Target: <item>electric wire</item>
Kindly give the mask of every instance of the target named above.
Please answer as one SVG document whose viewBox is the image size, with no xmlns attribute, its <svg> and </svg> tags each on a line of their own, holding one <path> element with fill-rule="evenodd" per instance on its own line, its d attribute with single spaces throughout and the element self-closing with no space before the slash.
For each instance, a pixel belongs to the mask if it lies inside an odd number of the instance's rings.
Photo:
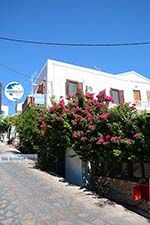
<svg viewBox="0 0 150 225">
<path fill-rule="evenodd" d="M 135 46 L 150 45 L 150 41 L 138 42 L 134 42 L 118 43 L 94 43 L 96 44 L 90 43 L 71 43 L 55 42 L 48 42 L 40 41 L 30 40 L 20 39 L 4 37 L 0 36 L 0 40 L 4 41 L 15 42 L 27 44 L 44 45 L 58 46 L 69 47 L 114 47 L 131 46 Z"/>
<path fill-rule="evenodd" d="M 4 64 L 0 63 L 0 66 L 5 68 L 12 72 L 16 73 L 28 79 L 30 79 L 30 77 L 28 75 L 18 71 Z"/>
</svg>

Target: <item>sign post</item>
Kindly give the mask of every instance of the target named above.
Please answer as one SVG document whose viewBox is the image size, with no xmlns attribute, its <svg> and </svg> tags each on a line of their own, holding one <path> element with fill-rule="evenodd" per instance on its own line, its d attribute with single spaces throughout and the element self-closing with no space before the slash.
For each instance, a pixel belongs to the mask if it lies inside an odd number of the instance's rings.
<svg viewBox="0 0 150 225">
<path fill-rule="evenodd" d="M 6 85 L 5 90 L 5 96 L 10 100 L 15 102 L 15 114 L 17 111 L 17 107 L 18 99 L 19 101 L 22 97 L 24 93 L 24 91 L 23 87 L 20 83 L 13 81 L 15 82 L 11 82 Z"/>
</svg>

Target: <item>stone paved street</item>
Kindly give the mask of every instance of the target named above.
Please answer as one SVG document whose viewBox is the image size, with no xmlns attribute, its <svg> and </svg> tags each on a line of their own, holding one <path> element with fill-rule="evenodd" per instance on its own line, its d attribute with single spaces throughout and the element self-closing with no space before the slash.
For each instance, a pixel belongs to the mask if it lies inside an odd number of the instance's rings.
<svg viewBox="0 0 150 225">
<path fill-rule="evenodd" d="M 0 166 L 0 225 L 90 225 L 142 225 L 148 225 L 149 221 L 143 217 L 134 213 L 115 203 L 107 201 L 107 199 L 98 199 L 89 192 L 84 192 L 75 186 L 72 186 L 65 182 L 60 178 L 46 173 L 33 168 L 32 163 L 22 162 L 8 162 L 2 163 L 1 161 Z M 0 153 L 8 151 L 8 147 L 0 145 Z"/>
</svg>

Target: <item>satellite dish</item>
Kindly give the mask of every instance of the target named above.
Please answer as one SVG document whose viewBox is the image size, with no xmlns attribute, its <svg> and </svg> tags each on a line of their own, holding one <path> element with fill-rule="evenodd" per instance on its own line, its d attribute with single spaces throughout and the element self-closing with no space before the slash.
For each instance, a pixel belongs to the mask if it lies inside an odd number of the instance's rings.
<svg viewBox="0 0 150 225">
<path fill-rule="evenodd" d="M 5 95 L 9 100 L 13 101 L 17 101 L 21 99 L 24 93 L 24 91 L 23 87 L 20 83 L 16 82 L 11 82 L 7 84 L 5 88 Z"/>
</svg>

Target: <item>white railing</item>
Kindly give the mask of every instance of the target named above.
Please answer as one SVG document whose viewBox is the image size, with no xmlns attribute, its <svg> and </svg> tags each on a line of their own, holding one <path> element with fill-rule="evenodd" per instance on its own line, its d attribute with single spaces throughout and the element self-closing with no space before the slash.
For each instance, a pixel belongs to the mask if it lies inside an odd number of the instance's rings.
<svg viewBox="0 0 150 225">
<path fill-rule="evenodd" d="M 131 106 L 134 105 L 136 106 L 134 107 L 140 110 L 148 110 L 146 109 L 150 110 L 150 102 L 144 101 L 132 101 L 132 103 L 131 101 L 129 105 Z M 110 103 L 109 106 L 110 108 L 118 105 L 114 103 Z"/>
<path fill-rule="evenodd" d="M 138 107 L 145 108 L 150 107 L 150 102 L 146 101 L 135 101 L 134 99 L 133 104 L 134 102 L 136 108 L 137 107 L 140 108 Z"/>
</svg>

